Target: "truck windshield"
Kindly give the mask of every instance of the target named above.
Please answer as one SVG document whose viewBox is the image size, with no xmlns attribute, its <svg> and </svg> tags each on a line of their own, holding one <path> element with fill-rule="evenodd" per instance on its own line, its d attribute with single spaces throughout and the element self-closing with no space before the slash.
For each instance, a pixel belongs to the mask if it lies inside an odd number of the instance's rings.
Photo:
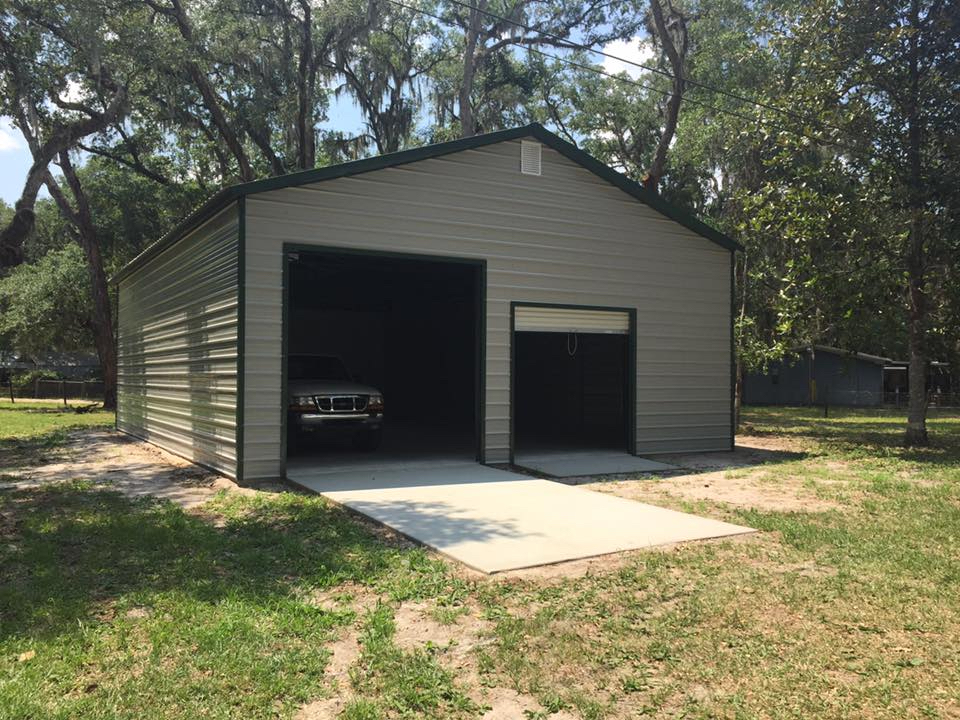
<svg viewBox="0 0 960 720">
<path fill-rule="evenodd" d="M 351 380 L 350 376 L 342 362 L 339 358 L 327 356 L 294 356 L 289 357 L 288 371 L 290 379 L 331 380 Z"/>
</svg>

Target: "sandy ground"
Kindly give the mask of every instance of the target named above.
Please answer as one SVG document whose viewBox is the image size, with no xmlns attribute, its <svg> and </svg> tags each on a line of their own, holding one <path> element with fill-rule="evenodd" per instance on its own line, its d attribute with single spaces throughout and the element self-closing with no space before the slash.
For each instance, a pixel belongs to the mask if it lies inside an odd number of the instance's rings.
<svg viewBox="0 0 960 720">
<path fill-rule="evenodd" d="M 802 480 L 770 472 L 779 463 L 803 458 L 805 454 L 800 444 L 787 438 L 738 436 L 736 449 L 731 452 L 663 455 L 656 456 L 656 460 L 677 466 L 680 470 L 655 476 L 633 477 L 620 476 L 575 478 L 575 482 L 594 490 L 656 505 L 668 501 L 703 501 L 721 503 L 735 507 L 768 510 L 817 512 L 834 508 L 836 504 L 817 496 L 811 488 L 804 485 Z"/>
<path fill-rule="evenodd" d="M 250 489 L 241 488 L 228 479 L 200 467 L 150 444 L 111 430 L 91 430 L 72 433 L 67 443 L 51 452 L 44 463 L 30 466 L 0 468 L 0 475 L 11 475 L 19 479 L 3 483 L 3 488 L 27 488 L 52 483 L 81 479 L 132 497 L 150 495 L 169 500 L 189 510 L 203 503 L 219 490 L 253 493 Z"/>
</svg>

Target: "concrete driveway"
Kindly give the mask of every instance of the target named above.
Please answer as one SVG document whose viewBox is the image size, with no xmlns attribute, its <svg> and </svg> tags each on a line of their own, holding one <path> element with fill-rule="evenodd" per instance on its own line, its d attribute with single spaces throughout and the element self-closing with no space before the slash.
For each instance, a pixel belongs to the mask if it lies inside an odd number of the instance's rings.
<svg viewBox="0 0 960 720">
<path fill-rule="evenodd" d="M 287 479 L 374 519 L 477 570 L 492 573 L 660 545 L 749 533 L 752 529 L 472 463 L 449 461 L 426 462 L 405 466 L 372 464 L 361 468 L 324 468 L 306 463 L 290 463 Z"/>
</svg>

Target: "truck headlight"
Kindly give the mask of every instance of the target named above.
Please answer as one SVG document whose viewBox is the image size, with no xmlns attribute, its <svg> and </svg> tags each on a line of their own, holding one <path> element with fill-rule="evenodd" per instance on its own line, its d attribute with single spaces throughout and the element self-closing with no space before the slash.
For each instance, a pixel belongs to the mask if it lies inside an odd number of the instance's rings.
<svg viewBox="0 0 960 720">
<path fill-rule="evenodd" d="M 295 396 L 290 399 L 289 410 L 296 412 L 313 412 L 316 410 L 316 406 L 313 397 L 309 396 Z"/>
<path fill-rule="evenodd" d="M 384 408 L 384 400 L 382 395 L 376 394 L 378 395 L 370 395 L 368 399 L 367 408 L 368 412 L 383 412 Z"/>
</svg>

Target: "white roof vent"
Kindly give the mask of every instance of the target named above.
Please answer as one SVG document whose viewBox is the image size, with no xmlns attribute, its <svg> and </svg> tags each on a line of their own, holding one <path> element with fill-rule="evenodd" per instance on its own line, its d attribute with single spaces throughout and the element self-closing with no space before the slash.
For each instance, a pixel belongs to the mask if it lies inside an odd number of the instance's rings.
<svg viewBox="0 0 960 720">
<path fill-rule="evenodd" d="M 541 176 L 541 144 L 537 142 L 521 140 L 521 173 L 531 175 Z"/>
</svg>

